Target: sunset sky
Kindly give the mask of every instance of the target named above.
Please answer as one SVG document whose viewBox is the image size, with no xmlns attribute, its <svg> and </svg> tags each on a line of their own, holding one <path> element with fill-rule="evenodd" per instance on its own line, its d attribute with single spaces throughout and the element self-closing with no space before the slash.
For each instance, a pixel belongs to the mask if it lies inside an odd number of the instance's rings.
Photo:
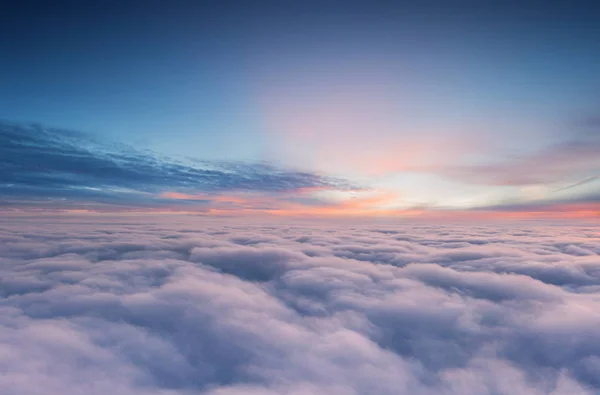
<svg viewBox="0 0 600 395">
<path fill-rule="evenodd" d="M 0 0 L 0 395 L 600 395 L 600 0 Z"/>
<path fill-rule="evenodd" d="M 13 213 L 65 211 L 116 212 L 175 212 L 222 215 L 357 216 L 429 216 L 509 218 L 595 218 L 600 211 L 600 8 L 592 2 L 525 1 L 432 2 L 302 1 L 100 2 L 11 2 L 0 10 L 0 15 L 0 137 L 0 210 Z"/>
</svg>

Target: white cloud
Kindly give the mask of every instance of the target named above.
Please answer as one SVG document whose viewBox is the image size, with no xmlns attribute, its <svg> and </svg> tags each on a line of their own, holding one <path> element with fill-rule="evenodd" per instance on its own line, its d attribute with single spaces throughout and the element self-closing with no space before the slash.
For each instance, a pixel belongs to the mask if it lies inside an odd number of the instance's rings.
<svg viewBox="0 0 600 395">
<path fill-rule="evenodd" d="M 600 389 L 600 238 L 597 227 L 504 227 L 324 225 L 274 224 L 261 225 L 189 219 L 175 222 L 88 219 L 55 223 L 23 221 L 0 226 L 0 393 L 9 395 L 98 394 L 199 394 L 222 395 L 251 394 L 399 394 L 594 394 Z"/>
</svg>

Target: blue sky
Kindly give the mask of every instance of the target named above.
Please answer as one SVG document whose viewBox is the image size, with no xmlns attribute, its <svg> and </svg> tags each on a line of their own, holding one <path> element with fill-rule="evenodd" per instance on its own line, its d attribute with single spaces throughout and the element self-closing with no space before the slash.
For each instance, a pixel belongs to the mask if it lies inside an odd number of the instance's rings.
<svg viewBox="0 0 600 395">
<path fill-rule="evenodd" d="M 255 2 L 110 2 L 99 4 L 20 2 L 9 3 L 2 19 L 3 40 L 0 67 L 0 119 L 23 124 L 34 122 L 53 128 L 81 131 L 107 143 L 122 143 L 135 150 L 173 159 L 236 163 L 267 163 L 274 168 L 344 179 L 375 195 L 394 196 L 375 209 L 403 210 L 417 206 L 458 209 L 579 201 L 594 202 L 600 191 L 596 177 L 600 172 L 599 99 L 600 27 L 596 22 L 600 12 L 592 2 L 400 2 L 318 2 L 288 3 L 263 1 Z M 357 198 L 335 190 L 313 192 L 300 198 L 332 203 Z M 201 195 L 209 190 L 178 190 L 176 182 L 155 193 L 181 193 Z"/>
</svg>

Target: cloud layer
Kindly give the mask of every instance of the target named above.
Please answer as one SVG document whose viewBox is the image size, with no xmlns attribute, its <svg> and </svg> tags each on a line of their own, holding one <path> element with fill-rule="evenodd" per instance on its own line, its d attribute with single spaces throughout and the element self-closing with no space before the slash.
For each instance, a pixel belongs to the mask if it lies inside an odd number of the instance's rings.
<svg viewBox="0 0 600 395">
<path fill-rule="evenodd" d="M 193 194 L 202 193 L 211 194 L 239 192 L 259 192 L 265 194 L 276 194 L 310 188 L 323 188 L 342 190 L 354 188 L 346 181 L 311 173 L 279 168 L 267 163 L 248 163 L 193 161 L 179 162 L 172 159 L 159 157 L 154 153 L 137 150 L 129 146 L 101 143 L 79 132 L 47 128 L 35 125 L 23 125 L 0 122 L 0 206 L 60 208 L 72 208 L 76 205 L 80 207 L 98 208 L 104 205 L 138 208 L 158 208 L 173 205 L 173 200 L 164 198 L 164 192 Z M 178 206 L 200 206 L 213 202 L 208 195 L 206 199 L 176 200 Z"/>
<path fill-rule="evenodd" d="M 593 394 L 600 390 L 600 229 L 596 227 L 541 226 L 465 227 L 458 226 L 366 224 L 354 225 L 220 222 L 203 219 L 73 218 L 38 220 L 6 220 L 0 226 L 0 394 L 148 394 L 414 394 Z"/>
<path fill-rule="evenodd" d="M 508 157 L 504 161 L 460 166 L 449 166 L 441 171 L 448 176 L 464 180 L 476 184 L 521 186 L 560 183 L 568 183 L 555 192 L 573 188 L 593 182 L 599 178 L 597 174 L 600 167 L 600 129 L 596 117 L 591 117 L 570 126 L 571 130 L 560 142 L 540 149 L 536 152 Z M 569 184 L 568 181 L 573 179 L 578 180 Z"/>
</svg>

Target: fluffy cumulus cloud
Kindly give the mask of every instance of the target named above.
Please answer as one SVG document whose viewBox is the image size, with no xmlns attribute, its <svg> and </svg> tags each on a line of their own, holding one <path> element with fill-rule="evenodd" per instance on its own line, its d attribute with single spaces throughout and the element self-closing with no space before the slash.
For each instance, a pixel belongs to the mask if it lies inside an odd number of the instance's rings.
<svg viewBox="0 0 600 395">
<path fill-rule="evenodd" d="M 261 224 L 199 218 L 65 218 L 44 220 L 8 219 L 0 225 L 0 393 L 8 395 L 107 395 L 154 395 L 321 394 L 334 395 L 379 394 L 455 395 L 512 394 L 596 394 L 600 389 L 600 228 L 576 226 L 452 226 L 432 225 L 267 223 Z"/>
</svg>

